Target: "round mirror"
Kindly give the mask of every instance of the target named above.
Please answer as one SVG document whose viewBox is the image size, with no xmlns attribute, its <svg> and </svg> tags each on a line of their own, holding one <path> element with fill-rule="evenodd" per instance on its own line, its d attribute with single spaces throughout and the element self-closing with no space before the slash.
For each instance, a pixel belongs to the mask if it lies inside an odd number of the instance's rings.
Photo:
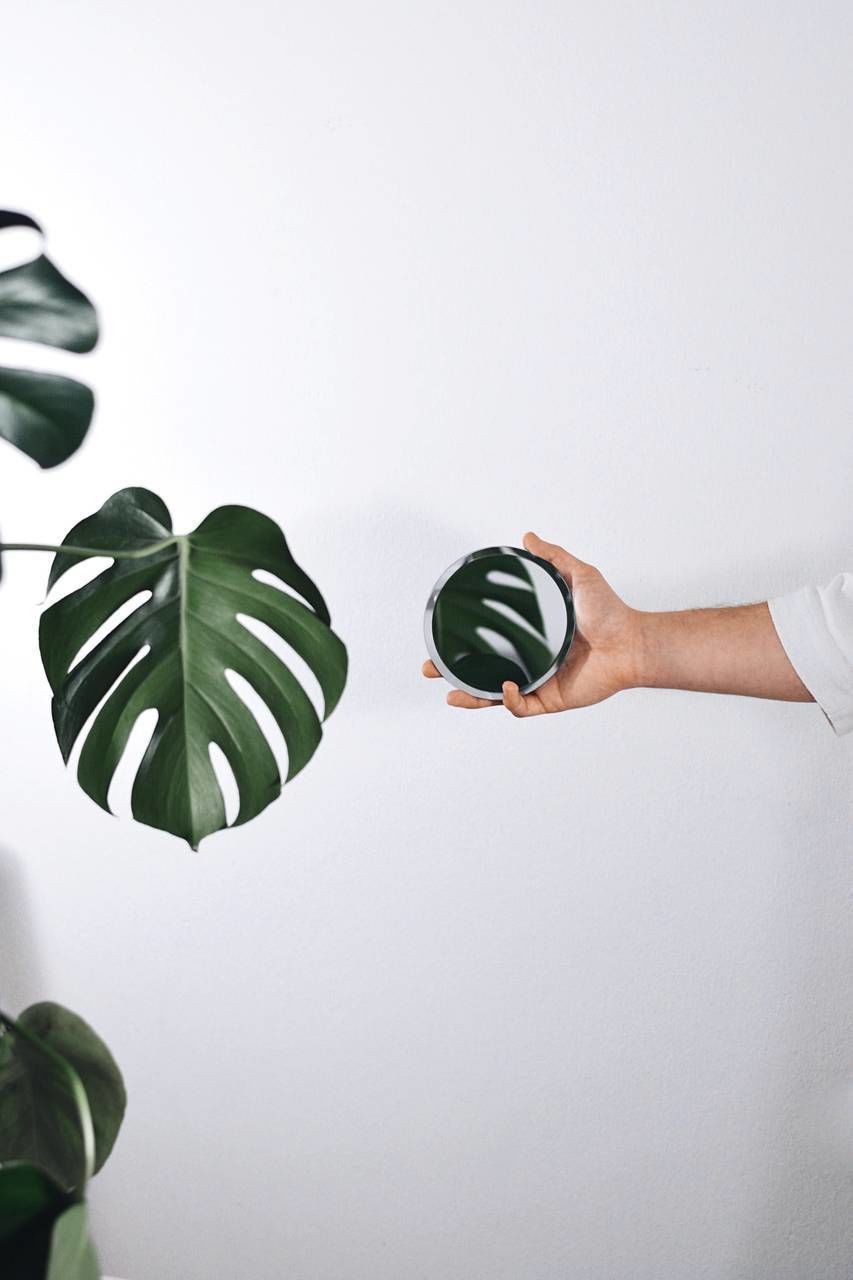
<svg viewBox="0 0 853 1280">
<path fill-rule="evenodd" d="M 439 672 L 456 687 L 477 697 L 500 700 L 504 681 L 514 681 L 524 694 L 536 689 L 556 672 L 570 649 L 574 633 L 574 612 L 570 588 L 551 564 L 520 548 L 492 547 L 472 552 L 449 567 L 436 582 L 426 606 L 424 628 L 428 652 Z"/>
</svg>

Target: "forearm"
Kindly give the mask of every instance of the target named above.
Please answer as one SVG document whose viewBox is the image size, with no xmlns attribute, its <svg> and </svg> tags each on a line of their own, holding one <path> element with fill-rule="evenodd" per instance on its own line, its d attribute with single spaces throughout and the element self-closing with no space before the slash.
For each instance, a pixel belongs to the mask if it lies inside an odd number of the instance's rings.
<svg viewBox="0 0 853 1280">
<path fill-rule="evenodd" d="M 778 637 L 766 602 L 733 607 L 700 609 L 660 613 L 638 612 L 635 621 L 634 654 L 631 683 L 635 687 L 652 687 L 735 694 L 779 700 L 803 702 L 814 701 L 792 666 Z"/>
</svg>

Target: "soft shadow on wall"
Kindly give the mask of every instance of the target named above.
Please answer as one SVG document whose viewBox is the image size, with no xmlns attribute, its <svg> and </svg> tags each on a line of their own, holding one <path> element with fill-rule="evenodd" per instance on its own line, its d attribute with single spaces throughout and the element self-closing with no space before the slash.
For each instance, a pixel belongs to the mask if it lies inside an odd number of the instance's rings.
<svg viewBox="0 0 853 1280">
<path fill-rule="evenodd" d="M 43 970 L 39 960 L 39 947 L 27 879 L 19 858 L 7 848 L 0 844 L 0 1006 L 13 1015 L 44 996 Z"/>
</svg>

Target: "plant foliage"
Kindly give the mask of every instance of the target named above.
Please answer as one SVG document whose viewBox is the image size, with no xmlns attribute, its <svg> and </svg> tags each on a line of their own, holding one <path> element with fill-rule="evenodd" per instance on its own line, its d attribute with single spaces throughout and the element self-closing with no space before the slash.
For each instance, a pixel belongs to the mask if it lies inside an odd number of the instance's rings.
<svg viewBox="0 0 853 1280">
<path fill-rule="evenodd" d="M 86 1206 L 77 1197 L 66 1192 L 42 1170 L 31 1164 L 15 1163 L 0 1166 L 0 1275 L 11 1280 L 99 1280 L 100 1273 L 95 1252 L 88 1233 Z"/>
<path fill-rule="evenodd" d="M 57 1004 L 45 1001 L 28 1008 L 14 1021 L 0 1017 L 4 1032 L 0 1038 L 0 1162 L 25 1159 L 43 1168 L 61 1186 L 69 1190 L 81 1187 L 92 1173 L 100 1169 L 112 1149 L 124 1115 L 127 1098 L 121 1073 L 106 1045 L 81 1017 Z M 88 1115 L 93 1116 L 90 1134 Z"/>
<path fill-rule="evenodd" d="M 242 505 L 217 508 L 190 535 L 173 534 L 170 514 L 161 499 L 146 489 L 123 489 L 68 534 L 50 572 L 50 587 L 85 554 L 113 556 L 112 566 L 44 612 L 40 631 L 42 659 L 53 693 L 53 719 L 65 762 L 92 716 L 80 753 L 77 778 L 85 791 L 107 811 L 110 784 L 137 718 L 147 709 L 157 710 L 157 723 L 134 780 L 130 804 L 135 819 L 183 838 L 194 848 L 207 835 L 227 826 L 223 797 L 211 760 L 211 743 L 220 747 L 233 773 L 240 799 L 237 825 L 255 817 L 280 794 L 282 782 L 273 752 L 254 715 L 232 686 L 228 672 L 244 678 L 265 703 L 287 743 L 289 780 L 305 766 L 322 739 L 321 721 L 307 693 L 286 663 L 244 624 L 244 617 L 266 625 L 304 661 L 316 677 L 324 697 L 324 720 L 336 706 L 346 681 L 346 648 L 331 629 L 328 609 L 317 587 L 294 560 L 281 529 L 267 517 Z M 77 661 L 80 652 L 121 607 L 144 592 L 145 599 Z M 274 576 L 282 587 L 258 579 L 258 570 Z"/>
<path fill-rule="evenodd" d="M 0 367 L 0 435 L 45 468 L 53 467 L 64 461 L 79 447 L 91 423 L 95 401 L 90 388 L 73 379 L 50 373 Z M 90 352 L 98 340 L 98 324 L 95 309 L 86 296 L 62 275 L 43 252 L 30 261 L 0 272 L 0 336 L 35 342 L 76 353 Z M 0 230 L 23 226 L 41 233 L 39 225 L 28 215 L 0 210 Z"/>
<path fill-rule="evenodd" d="M 124 1090 L 119 1073 L 106 1047 L 82 1019 L 55 1004 L 37 1004 L 15 1020 L 0 1014 L 0 1275 L 15 1280 L 98 1280 L 100 1272 L 88 1231 L 87 1212 L 83 1199 L 88 1178 L 109 1152 L 124 1110 Z M 86 1079 L 97 1101 L 94 1119 L 82 1078 Z"/>
</svg>

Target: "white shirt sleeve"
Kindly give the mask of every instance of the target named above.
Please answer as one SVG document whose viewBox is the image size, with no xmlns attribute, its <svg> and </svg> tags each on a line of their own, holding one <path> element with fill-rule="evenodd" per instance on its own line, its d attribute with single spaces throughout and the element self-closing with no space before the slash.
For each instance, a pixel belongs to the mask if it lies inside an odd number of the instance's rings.
<svg viewBox="0 0 853 1280">
<path fill-rule="evenodd" d="M 777 597 L 768 602 L 775 629 L 792 665 L 838 735 L 853 731 L 853 573 L 841 573 L 824 586 L 806 586 L 792 593 Z"/>
</svg>

